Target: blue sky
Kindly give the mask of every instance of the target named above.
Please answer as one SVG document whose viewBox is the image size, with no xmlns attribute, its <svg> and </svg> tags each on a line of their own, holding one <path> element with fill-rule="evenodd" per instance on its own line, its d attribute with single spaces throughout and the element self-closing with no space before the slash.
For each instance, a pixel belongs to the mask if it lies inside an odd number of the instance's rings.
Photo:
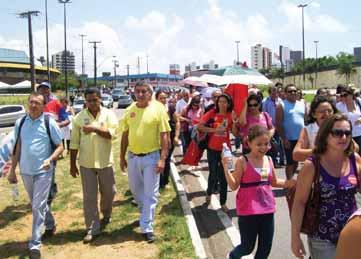
<svg viewBox="0 0 361 259">
<path fill-rule="evenodd" d="M 175 0 L 171 1 L 159 0 L 155 1 L 119 0 L 74 0 L 67 6 L 68 32 L 68 48 L 76 54 L 77 71 L 80 71 L 80 61 L 81 41 L 78 35 L 82 33 L 88 35 L 84 46 L 87 73 L 91 73 L 92 69 L 93 52 L 88 40 L 101 40 L 99 47 L 98 65 L 99 71 L 112 71 L 112 56 L 117 56 L 120 66 L 118 71 L 124 75 L 126 63 L 132 65 L 131 72 L 135 73 L 137 56 L 141 56 L 141 72 L 146 72 L 145 55 L 149 55 L 150 72 L 167 72 L 169 63 L 179 63 L 183 69 L 184 65 L 194 61 L 199 65 L 213 60 L 222 66 L 232 64 L 236 54 L 235 40 L 241 40 L 240 49 L 240 59 L 249 62 L 250 56 L 250 47 L 258 42 L 278 52 L 278 46 L 282 44 L 294 50 L 301 49 L 301 10 L 295 6 L 301 2 L 290 0 L 255 0 L 251 1 L 231 0 Z M 306 56 L 314 57 L 315 49 L 313 40 L 319 40 L 319 55 L 335 55 L 340 51 L 352 52 L 354 46 L 361 46 L 361 34 L 359 13 L 361 2 L 354 0 L 344 2 L 333 0 L 308 1 L 309 6 L 305 10 L 305 24 Z M 17 18 L 15 13 L 30 10 L 38 10 L 43 13 L 33 19 L 35 50 L 35 56 L 45 55 L 45 33 L 44 0 L 2 0 L 0 12 L 0 46 L 28 51 L 26 20 Z M 50 54 L 63 50 L 63 9 L 57 0 L 48 0 L 50 39 Z"/>
</svg>

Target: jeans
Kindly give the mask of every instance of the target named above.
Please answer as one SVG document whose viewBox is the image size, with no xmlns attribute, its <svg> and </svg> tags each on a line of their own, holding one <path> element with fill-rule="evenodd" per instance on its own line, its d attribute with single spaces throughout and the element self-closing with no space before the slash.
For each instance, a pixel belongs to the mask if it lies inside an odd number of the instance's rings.
<svg viewBox="0 0 361 259">
<path fill-rule="evenodd" d="M 182 142 L 183 156 L 184 156 L 191 141 L 191 135 L 190 131 L 184 131 L 180 133 L 181 141 Z"/>
<path fill-rule="evenodd" d="M 160 155 L 159 151 L 155 151 L 148 154 L 144 156 L 138 156 L 128 151 L 128 171 L 129 185 L 134 198 L 138 205 L 139 210 L 141 214 L 140 217 L 140 224 L 141 232 L 144 233 L 153 232 L 153 225 L 155 213 L 155 209 L 158 201 L 159 191 L 159 181 L 160 177 L 156 170 L 157 163 L 160 159 Z"/>
<path fill-rule="evenodd" d="M 168 155 L 165 161 L 165 166 L 164 170 L 162 174 L 160 174 L 160 188 L 164 188 L 169 182 L 170 168 L 171 157 L 174 150 L 174 145 L 172 144 L 170 149 L 169 150 Z"/>
<path fill-rule="evenodd" d="M 55 167 L 54 165 L 52 177 L 50 190 L 49 191 L 49 195 L 47 201 L 48 209 L 45 216 L 45 229 L 50 230 L 54 228 L 55 226 L 55 219 L 51 211 L 51 205 L 55 197 L 58 190 L 57 189 L 57 185 L 55 182 Z"/>
<path fill-rule="evenodd" d="M 223 167 L 221 160 L 221 151 L 216 151 L 211 149 L 207 149 L 207 157 L 209 168 L 208 186 L 206 191 L 207 195 L 211 195 L 216 188 L 219 180 L 220 186 L 220 204 L 223 205 L 226 203 L 227 197 L 227 187 L 228 187 L 224 172 Z"/>
<path fill-rule="evenodd" d="M 258 235 L 258 245 L 256 253 L 254 259 L 264 259 L 268 258 L 271 250 L 274 232 L 274 214 L 272 213 L 270 214 L 266 214 L 243 216 L 239 216 L 238 219 L 239 228 L 241 239 L 241 244 L 237 246 L 231 251 L 230 256 L 231 259 L 238 259 L 246 255 L 251 254 L 254 248 L 257 237 Z"/>
<path fill-rule="evenodd" d="M 330 241 L 318 239 L 319 238 L 313 238 L 308 236 L 308 244 L 311 258 L 314 259 L 331 259 L 335 257 L 336 251 L 336 246 L 332 243 Z"/>
<path fill-rule="evenodd" d="M 29 249 L 40 249 L 42 232 L 44 226 L 46 213 L 49 211 L 47 201 L 53 176 L 53 170 L 36 175 L 27 175 L 23 174 L 21 175 L 23 180 L 24 186 L 28 194 L 31 203 L 33 220 L 32 221 L 32 236 L 29 242 Z"/>
</svg>

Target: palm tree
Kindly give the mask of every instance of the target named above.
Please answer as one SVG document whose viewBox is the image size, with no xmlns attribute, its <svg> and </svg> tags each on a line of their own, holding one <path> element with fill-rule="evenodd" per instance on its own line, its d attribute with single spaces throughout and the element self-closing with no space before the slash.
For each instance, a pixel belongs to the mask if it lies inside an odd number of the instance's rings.
<svg viewBox="0 0 361 259">
<path fill-rule="evenodd" d="M 354 56 L 344 52 L 340 52 L 336 57 L 338 63 L 337 74 L 339 74 L 341 76 L 345 76 L 346 81 L 346 85 L 348 85 L 350 83 L 351 75 L 355 73 L 356 73 L 356 69 L 354 67 L 353 63 L 355 60 Z"/>
</svg>

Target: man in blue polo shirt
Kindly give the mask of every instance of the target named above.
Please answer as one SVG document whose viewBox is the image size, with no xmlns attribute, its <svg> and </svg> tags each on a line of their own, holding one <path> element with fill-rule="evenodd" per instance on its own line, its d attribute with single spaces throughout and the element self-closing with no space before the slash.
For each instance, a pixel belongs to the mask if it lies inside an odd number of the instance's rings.
<svg viewBox="0 0 361 259">
<path fill-rule="evenodd" d="M 29 255 L 31 259 L 40 258 L 41 232 L 44 225 L 45 215 L 48 210 L 47 198 L 48 198 L 54 170 L 54 162 L 63 151 L 60 129 L 54 119 L 50 117 L 46 118 L 43 112 L 45 101 L 44 96 L 38 93 L 32 93 L 29 98 L 29 111 L 25 118 L 17 120 L 14 131 L 17 140 L 14 154 L 12 158 L 12 168 L 9 174 L 8 179 L 10 183 L 16 183 L 17 179 L 15 171 L 18 161 L 20 166 L 20 173 L 26 190 L 30 199 L 32 207 L 33 222 L 32 235 L 29 245 Z"/>
</svg>

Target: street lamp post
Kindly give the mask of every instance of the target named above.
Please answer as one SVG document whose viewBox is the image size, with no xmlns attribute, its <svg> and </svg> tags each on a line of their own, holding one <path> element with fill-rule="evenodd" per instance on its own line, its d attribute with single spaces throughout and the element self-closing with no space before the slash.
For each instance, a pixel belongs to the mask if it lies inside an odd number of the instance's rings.
<svg viewBox="0 0 361 259">
<path fill-rule="evenodd" d="M 47 0 L 45 0 L 45 10 L 46 26 L 46 48 L 47 64 L 47 74 L 48 80 L 50 83 L 50 76 L 49 59 L 49 48 L 48 31 L 48 15 Z"/>
<path fill-rule="evenodd" d="M 94 52 L 94 87 L 97 87 L 97 51 L 96 53 L 97 48 L 97 44 L 102 42 L 100 41 L 90 41 L 89 43 L 93 44 Z"/>
<path fill-rule="evenodd" d="M 239 45 L 240 41 L 238 39 L 236 42 L 235 40 L 237 51 L 237 65 L 239 65 Z"/>
<path fill-rule="evenodd" d="M 114 67 L 114 88 L 116 88 L 117 81 L 117 77 L 116 68 L 119 67 L 119 64 L 117 60 L 115 60 L 116 56 L 113 56 L 114 60 L 113 59 Z"/>
<path fill-rule="evenodd" d="M 65 89 L 66 97 L 68 97 L 68 82 L 67 65 L 67 49 L 66 24 L 66 5 L 67 3 L 71 3 L 70 0 L 58 0 L 59 3 L 63 4 L 64 8 L 64 66 L 65 84 Z"/>
<path fill-rule="evenodd" d="M 302 12 L 302 45 L 303 49 L 302 60 L 302 67 L 303 81 L 303 85 L 305 89 L 305 47 L 304 30 L 304 8 L 308 6 L 307 4 L 299 4 L 298 7 L 301 8 Z"/>
<path fill-rule="evenodd" d="M 316 63 L 315 70 L 316 68 L 315 75 L 315 86 L 317 89 L 317 85 L 318 69 L 318 45 L 319 41 L 317 40 L 314 41 L 315 45 L 315 55 Z"/>
<path fill-rule="evenodd" d="M 82 79 L 82 87 L 84 87 L 85 83 L 84 85 L 85 79 L 85 68 L 84 57 L 84 53 L 83 49 L 84 49 L 83 43 L 84 37 L 87 35 L 83 34 L 78 35 L 81 37 L 82 45 L 82 52 L 81 50 L 82 56 L 82 74 L 81 79 L 82 77 L 81 81 Z"/>
</svg>

